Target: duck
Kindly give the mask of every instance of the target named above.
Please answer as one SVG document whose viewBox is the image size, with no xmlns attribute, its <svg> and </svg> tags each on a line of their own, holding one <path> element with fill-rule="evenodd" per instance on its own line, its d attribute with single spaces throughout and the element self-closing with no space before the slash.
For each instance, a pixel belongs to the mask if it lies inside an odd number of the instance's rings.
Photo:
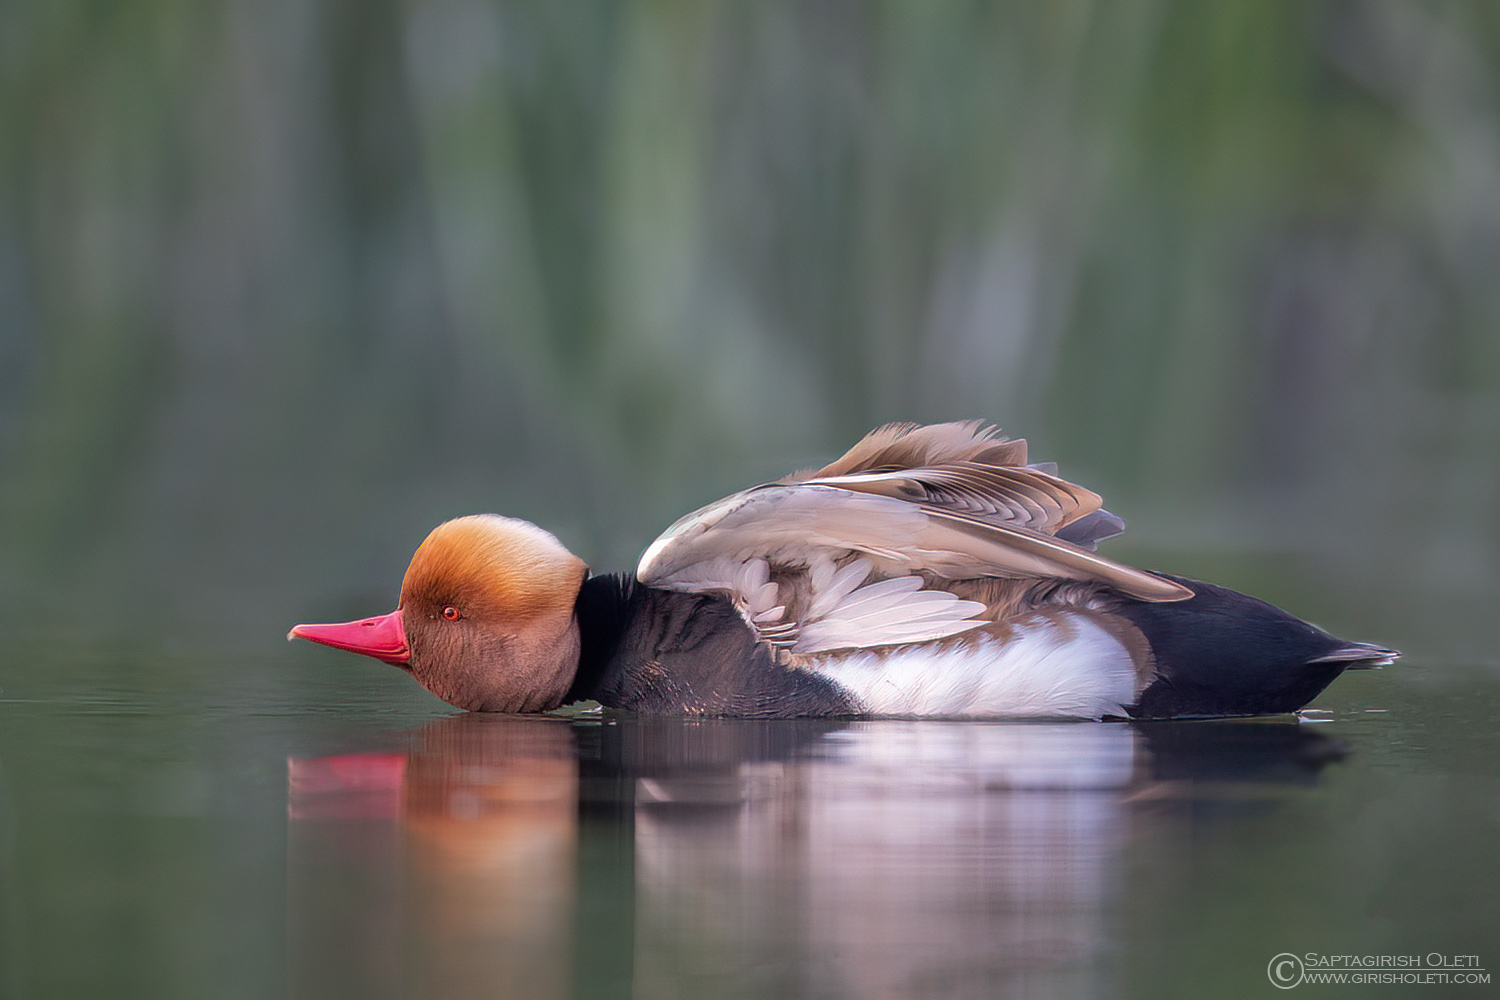
<svg viewBox="0 0 1500 1000">
<path fill-rule="evenodd" d="M 633 574 L 596 574 L 551 533 L 525 520 L 490 513 L 459 516 L 434 527 L 410 558 L 394 612 L 349 622 L 295 625 L 287 635 L 394 664 L 443 701 L 473 712 L 542 713 L 581 701 L 644 715 L 762 718 L 855 717 L 1161 719 L 1268 715 L 1300 711 L 1344 671 L 1390 665 L 1400 654 L 1391 648 L 1341 639 L 1260 599 L 1218 585 L 1129 566 L 1098 554 L 1097 545 L 1126 527 L 1096 493 L 1061 478 L 1054 464 L 1029 462 L 1027 442 L 979 421 L 877 427 L 833 463 L 735 493 L 679 518 L 646 548 Z"/>
</svg>

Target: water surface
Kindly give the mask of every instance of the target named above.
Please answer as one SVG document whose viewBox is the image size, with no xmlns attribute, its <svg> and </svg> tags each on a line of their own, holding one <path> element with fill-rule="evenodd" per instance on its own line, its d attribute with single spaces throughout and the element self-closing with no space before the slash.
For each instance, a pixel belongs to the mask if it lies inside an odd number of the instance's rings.
<svg viewBox="0 0 1500 1000">
<path fill-rule="evenodd" d="M 280 667 L 245 663 L 238 685 L 155 688 L 129 654 L 73 651 L 65 683 L 16 671 L 0 708 L 0 846 L 4 984 L 12 996 L 560 997 L 897 997 L 1266 995 L 1266 963 L 1278 952 L 1475 955 L 1494 960 L 1500 774 L 1494 725 L 1500 682 L 1479 668 L 1407 666 L 1343 677 L 1307 717 L 1197 723 L 765 722 L 644 719 L 612 714 L 506 718 L 448 714 L 391 672 L 339 666 L 301 677 L 305 700 L 287 701 Z M 203 677 L 222 677 L 226 663 L 204 662 Z"/>
</svg>

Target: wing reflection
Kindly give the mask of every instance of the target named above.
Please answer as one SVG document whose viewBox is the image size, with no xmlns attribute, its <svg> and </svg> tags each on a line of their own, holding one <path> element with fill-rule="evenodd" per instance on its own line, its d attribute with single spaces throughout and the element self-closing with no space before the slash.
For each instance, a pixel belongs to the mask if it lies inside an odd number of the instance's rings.
<svg viewBox="0 0 1500 1000">
<path fill-rule="evenodd" d="M 728 976 L 754 995 L 832 994 L 860 997 L 1005 994 L 1039 973 L 1064 993 L 1094 994 L 1093 961 L 1107 947 L 1103 907 L 1115 884 L 1115 858 L 1126 831 L 1121 794 L 1136 769 L 1137 739 L 1129 727 L 1067 724 L 986 724 L 881 721 L 854 724 L 792 760 L 747 762 L 716 785 L 704 775 L 637 781 L 637 984 L 647 996 L 683 993 L 696 978 Z"/>
<path fill-rule="evenodd" d="M 1039 990 L 1058 995 L 1101 996 L 1113 981 L 1111 912 L 1140 841 L 1195 822 L 1205 802 L 1273 807 L 1289 785 L 1309 784 L 1340 747 L 1317 730 L 1293 723 L 1125 724 L 1064 723 L 694 721 L 621 717 L 587 723 L 458 715 L 411 733 L 406 754 L 369 754 L 291 762 L 292 927 L 304 941 L 294 974 L 308 995 L 665 996 L 990 996 Z"/>
</svg>

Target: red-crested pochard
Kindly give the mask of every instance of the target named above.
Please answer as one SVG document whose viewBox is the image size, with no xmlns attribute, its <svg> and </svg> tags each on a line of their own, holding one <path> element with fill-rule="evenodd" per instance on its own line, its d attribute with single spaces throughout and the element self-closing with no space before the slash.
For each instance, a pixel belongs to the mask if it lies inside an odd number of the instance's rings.
<svg viewBox="0 0 1500 1000">
<path fill-rule="evenodd" d="M 854 716 L 1161 718 L 1268 714 L 1300 710 L 1344 670 L 1389 664 L 1398 654 L 1389 648 L 1341 640 L 1260 600 L 1215 585 L 1135 569 L 1094 554 L 1095 543 L 1124 529 L 1094 493 L 1059 478 L 1051 465 L 1028 465 L 1026 445 L 977 422 L 882 426 L 827 467 L 737 493 L 681 518 L 647 548 L 634 575 L 594 575 L 551 534 L 525 521 L 489 514 L 460 517 L 436 527 L 417 549 L 404 576 L 398 608 L 387 615 L 346 623 L 296 626 L 289 634 L 401 666 L 437 697 L 473 711 L 537 712 L 584 699 L 641 713 L 755 717 Z"/>
</svg>

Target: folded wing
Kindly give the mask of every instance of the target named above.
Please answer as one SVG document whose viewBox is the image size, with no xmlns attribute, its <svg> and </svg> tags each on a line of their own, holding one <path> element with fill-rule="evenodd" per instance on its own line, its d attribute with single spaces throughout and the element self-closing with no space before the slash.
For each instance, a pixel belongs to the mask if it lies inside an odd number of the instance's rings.
<svg viewBox="0 0 1500 1000">
<path fill-rule="evenodd" d="M 636 574 L 647 585 L 691 592 L 721 592 L 730 596 L 766 640 L 799 652 L 922 641 L 953 635 L 985 623 L 984 606 L 942 590 L 941 581 L 989 577 L 1098 581 L 1143 600 L 1170 601 L 1192 596 L 1182 585 L 1098 556 L 1085 545 L 1114 532 L 1120 524 L 1093 493 L 1025 463 L 1025 442 L 997 438 L 995 430 L 975 424 L 882 427 L 826 469 L 735 494 L 681 518 L 647 549 Z M 1070 525 L 1084 545 L 1067 540 Z"/>
</svg>

